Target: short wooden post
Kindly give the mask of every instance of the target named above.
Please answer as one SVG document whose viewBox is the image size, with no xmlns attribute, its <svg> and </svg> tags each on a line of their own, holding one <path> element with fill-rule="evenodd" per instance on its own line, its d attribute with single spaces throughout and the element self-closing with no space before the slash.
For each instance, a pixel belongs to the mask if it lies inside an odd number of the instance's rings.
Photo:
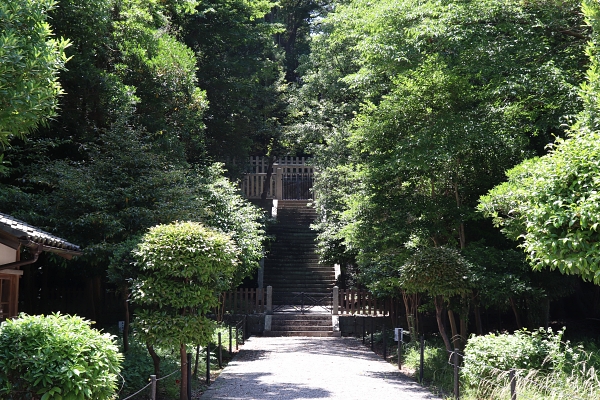
<svg viewBox="0 0 600 400">
<path fill-rule="evenodd" d="M 151 400 L 156 400 L 157 382 L 157 380 L 156 375 L 150 375 L 151 381 Z"/>
<path fill-rule="evenodd" d="M 402 335 L 401 332 L 398 336 L 398 344 L 397 348 L 398 362 L 398 369 L 401 370 L 402 368 Z M 402 332 L 402 330 L 399 331 Z"/>
<path fill-rule="evenodd" d="M 199 361 L 200 345 L 197 345 L 196 349 L 196 353 L 194 370 L 193 374 L 196 378 L 197 377 L 198 365 Z"/>
<path fill-rule="evenodd" d="M 385 320 L 385 316 L 382 323 L 383 349 L 383 357 L 385 361 L 387 358 L 387 340 L 386 333 Z"/>
<path fill-rule="evenodd" d="M 333 292 L 332 297 L 333 295 L 332 302 L 332 314 L 334 315 L 338 315 L 339 310 L 339 289 L 338 285 L 333 287 Z"/>
<path fill-rule="evenodd" d="M 192 366 L 191 368 L 192 360 L 192 353 L 187 353 L 187 399 L 191 400 L 191 396 L 192 376 Z"/>
<path fill-rule="evenodd" d="M 272 301 L 273 295 L 273 289 L 271 285 L 267 286 L 267 300 L 266 313 L 270 315 L 271 314 L 273 313 L 273 305 Z"/>
<path fill-rule="evenodd" d="M 517 400 L 516 385 L 516 378 L 515 369 L 511 369 L 509 372 L 510 385 L 511 393 L 511 400 Z"/>
<path fill-rule="evenodd" d="M 209 343 L 206 348 L 206 384 L 209 385 L 210 385 L 210 343 Z"/>
<path fill-rule="evenodd" d="M 422 385 L 424 378 L 424 335 L 421 335 L 420 350 L 420 358 L 419 381 Z"/>
<path fill-rule="evenodd" d="M 371 345 L 371 350 L 374 351 L 374 341 L 373 337 L 374 327 L 374 317 L 371 317 L 371 329 L 370 333 Z"/>
<path fill-rule="evenodd" d="M 219 369 L 222 369 L 222 336 L 221 332 L 218 332 L 218 361 Z"/>
<path fill-rule="evenodd" d="M 232 349 L 232 327 L 233 326 L 229 325 L 229 349 L 228 347 L 229 352 L 229 356 L 231 357 Z"/>
<path fill-rule="evenodd" d="M 366 328 L 366 318 L 363 314 L 362 321 L 362 341 L 363 345 L 365 344 Z"/>
<path fill-rule="evenodd" d="M 238 324 L 236 324 L 235 329 L 235 337 L 236 347 L 236 351 L 239 350 L 239 337 L 238 328 Z"/>
<path fill-rule="evenodd" d="M 459 355 L 458 350 L 456 347 L 454 350 L 453 357 L 454 379 L 454 396 L 456 400 L 460 399 L 459 398 Z"/>
</svg>

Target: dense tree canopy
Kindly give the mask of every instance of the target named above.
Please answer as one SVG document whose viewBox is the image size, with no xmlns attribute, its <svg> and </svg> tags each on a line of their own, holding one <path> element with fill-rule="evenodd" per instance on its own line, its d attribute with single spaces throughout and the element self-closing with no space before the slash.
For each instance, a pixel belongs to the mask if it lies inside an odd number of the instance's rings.
<svg viewBox="0 0 600 400">
<path fill-rule="evenodd" d="M 544 145 L 554 137 L 566 136 L 565 123 L 582 108 L 577 89 L 584 76 L 586 61 L 584 49 L 589 29 L 583 22 L 578 1 L 554 1 L 524 2 L 515 0 L 493 1 L 354 1 L 339 3 L 326 17 L 314 22 L 310 53 L 300 65 L 301 84 L 292 94 L 290 111 L 295 123 L 288 127 L 286 138 L 290 144 L 311 150 L 318 172 L 315 189 L 322 254 L 328 261 L 356 264 L 361 282 L 382 295 L 399 294 L 401 266 L 425 248 L 442 246 L 464 250 L 477 243 L 474 253 L 491 244 L 503 252 L 511 246 L 496 235 L 474 210 L 479 197 L 504 179 L 504 171 L 529 157 L 544 153 Z M 494 269 L 477 269 L 480 273 L 479 283 L 490 281 L 482 275 Z M 479 296 L 480 286 L 470 296 L 478 302 L 488 298 Z M 519 262 L 513 266 L 515 275 L 522 276 Z M 525 277 L 525 286 L 538 286 Z M 470 259 L 484 259 L 470 252 Z"/>
<path fill-rule="evenodd" d="M 507 173 L 508 181 L 496 187 L 481 199 L 480 209 L 486 214 L 494 217 L 495 223 L 503 227 L 503 231 L 512 239 L 522 240 L 522 246 L 534 268 L 539 269 L 546 267 L 557 269 L 566 274 L 577 274 L 588 280 L 600 283 L 599 257 L 600 251 L 598 227 L 599 203 L 598 193 L 600 170 L 598 163 L 600 159 L 600 134 L 598 130 L 598 93 L 600 81 L 598 73 L 600 62 L 598 58 L 598 33 L 600 29 L 600 8 L 596 2 L 584 2 L 585 19 L 594 30 L 587 52 L 590 58 L 590 67 L 587 74 L 587 81 L 581 89 L 585 107 L 572 128 L 568 139 L 557 138 L 550 148 L 550 154 L 525 161 Z"/>
</svg>

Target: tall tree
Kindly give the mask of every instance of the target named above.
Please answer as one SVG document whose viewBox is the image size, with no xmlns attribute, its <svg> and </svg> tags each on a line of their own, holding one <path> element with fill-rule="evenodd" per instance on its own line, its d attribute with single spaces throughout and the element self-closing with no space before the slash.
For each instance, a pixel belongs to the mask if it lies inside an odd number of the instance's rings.
<svg viewBox="0 0 600 400">
<path fill-rule="evenodd" d="M 600 59 L 598 55 L 600 32 L 600 6 L 595 1 L 583 1 L 583 9 L 587 22 L 593 29 L 587 51 L 590 61 L 586 82 L 580 88 L 585 107 L 571 128 L 569 138 L 557 138 L 550 148 L 549 154 L 528 160 L 507 172 L 508 180 L 491 190 L 486 196 L 482 196 L 479 209 L 494 220 L 507 236 L 520 242 L 533 268 L 537 270 L 544 268 L 557 269 L 563 273 L 580 275 L 583 279 L 600 284 L 600 246 L 598 228 L 600 223 L 598 190 L 600 179 L 600 169 L 597 162 L 600 158 L 599 106 L 597 98 L 600 91 Z"/>
<path fill-rule="evenodd" d="M 320 171 L 316 184 L 321 239 L 336 246 L 332 257 L 355 256 L 365 282 L 374 288 L 389 288 L 398 278 L 399 268 L 418 248 L 445 246 L 464 249 L 482 233 L 474 207 L 479 196 L 501 181 L 504 170 L 541 150 L 539 145 L 554 135 L 565 136 L 562 115 L 576 113 L 581 105 L 576 95 L 585 62 L 582 53 L 586 32 L 578 12 L 578 1 L 546 1 L 537 2 L 505 1 L 442 2 L 434 1 L 382 1 L 377 3 L 356 0 L 335 6 L 335 10 L 317 24 L 319 28 L 313 38 L 310 58 L 302 67 L 304 86 L 299 89 L 294 105 L 298 123 L 289 130 L 289 141 L 307 144 L 315 154 L 315 162 Z M 344 191 L 332 183 L 340 181 L 352 182 L 351 189 Z"/>
<path fill-rule="evenodd" d="M 275 4 L 270 1 L 233 1 L 211 0 L 202 3 L 195 14 L 191 15 L 185 20 L 183 33 L 187 44 L 197 55 L 197 76 L 199 84 L 206 92 L 211 105 L 204 118 L 206 126 L 206 144 L 209 157 L 224 163 L 234 176 L 244 171 L 247 159 L 250 154 L 264 155 L 280 134 L 280 127 L 284 113 L 283 54 L 273 41 L 273 36 L 282 28 L 263 19 Z"/>
</svg>

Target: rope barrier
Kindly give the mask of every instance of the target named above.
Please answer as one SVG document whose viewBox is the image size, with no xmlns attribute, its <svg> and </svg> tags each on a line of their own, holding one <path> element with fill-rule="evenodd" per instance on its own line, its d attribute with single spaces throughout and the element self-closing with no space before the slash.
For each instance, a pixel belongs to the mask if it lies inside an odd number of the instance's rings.
<svg viewBox="0 0 600 400">
<path fill-rule="evenodd" d="M 165 379 L 173 375 L 178 372 L 182 372 L 179 370 L 180 369 L 176 370 L 171 373 L 170 374 L 160 378 L 157 378 L 157 381 L 159 381 L 163 379 Z"/>
<path fill-rule="evenodd" d="M 135 393 L 129 396 L 122 400 L 127 400 L 132 398 L 140 393 L 150 386 L 153 383 L 151 382 L 149 383 L 141 389 Z"/>
</svg>

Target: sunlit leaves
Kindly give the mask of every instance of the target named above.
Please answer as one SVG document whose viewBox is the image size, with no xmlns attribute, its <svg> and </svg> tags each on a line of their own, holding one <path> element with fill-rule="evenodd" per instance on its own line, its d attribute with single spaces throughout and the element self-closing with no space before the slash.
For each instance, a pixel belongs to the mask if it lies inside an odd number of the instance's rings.
<svg viewBox="0 0 600 400">
<path fill-rule="evenodd" d="M 207 320 L 206 314 L 218 304 L 218 294 L 229 288 L 238 261 L 237 256 L 238 248 L 229 236 L 194 222 L 178 222 L 167 225 L 158 225 L 150 229 L 134 251 L 134 256 L 138 264 L 139 274 L 132 282 L 132 297 L 134 302 L 143 308 L 137 315 L 136 323 L 139 327 L 140 333 L 148 343 L 155 344 L 177 345 L 189 343 L 204 344 L 214 328 L 213 324 Z"/>
<path fill-rule="evenodd" d="M 587 52 L 591 59 L 591 65 L 588 75 L 588 82 L 582 86 L 582 96 L 585 102 L 585 107 L 567 140 L 557 139 L 549 155 L 529 160 L 507 172 L 508 181 L 496 187 L 481 199 L 480 210 L 493 218 L 509 237 L 522 240 L 522 246 L 533 267 L 537 269 L 545 267 L 557 269 L 566 274 L 578 274 L 584 279 L 600 283 L 600 237 L 598 233 L 600 197 L 597 192 L 600 187 L 600 135 L 597 124 L 598 106 L 597 98 L 599 77 L 596 71 L 598 66 L 597 45 L 600 11 L 597 2 L 585 2 L 584 9 L 588 22 L 595 30 Z"/>
<path fill-rule="evenodd" d="M 67 60 L 65 50 L 69 44 L 68 40 L 54 38 L 48 19 L 48 12 L 57 6 L 55 0 L 28 1 L 24 0 L 5 0 L 0 5 L 0 145 L 7 145 L 10 135 L 23 136 L 56 115 L 59 98 L 63 91 L 58 80 L 58 72 L 63 69 Z"/>
</svg>

